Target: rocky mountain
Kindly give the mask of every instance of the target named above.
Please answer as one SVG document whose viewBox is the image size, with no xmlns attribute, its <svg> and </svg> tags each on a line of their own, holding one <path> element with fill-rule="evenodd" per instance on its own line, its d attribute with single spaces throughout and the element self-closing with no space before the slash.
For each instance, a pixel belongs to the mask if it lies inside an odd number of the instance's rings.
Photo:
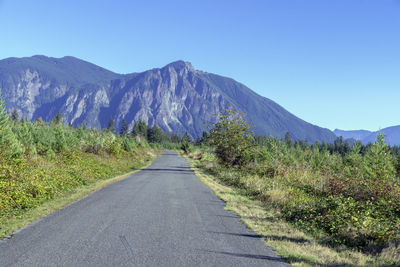
<svg viewBox="0 0 400 267">
<path fill-rule="evenodd" d="M 384 134 L 385 136 L 385 140 L 387 144 L 400 146 L 400 125 L 398 126 L 394 126 L 385 128 L 378 131 L 373 132 L 364 130 L 349 131 L 345 131 L 336 129 L 334 132 L 338 137 L 341 136 L 346 139 L 354 139 L 360 141 L 364 144 L 373 143 L 376 141 L 376 137 L 380 132 Z"/>
<path fill-rule="evenodd" d="M 114 119 L 116 125 L 120 126 L 125 119 L 131 128 L 134 122 L 142 120 L 151 125 L 155 124 L 165 130 L 181 134 L 186 131 L 194 137 L 199 136 L 209 123 L 215 121 L 214 115 L 226 108 L 234 108 L 247 114 L 247 119 L 252 122 L 254 133 L 282 137 L 288 131 L 295 140 L 324 141 L 332 142 L 336 137 L 332 132 L 301 120 L 271 100 L 257 94 L 242 84 L 232 79 L 197 70 L 188 62 L 179 61 L 169 64 L 162 68 L 157 68 L 140 73 L 134 73 L 125 75 L 117 74 L 95 65 L 73 57 L 53 58 L 42 56 L 35 56 L 26 58 L 8 58 L 0 61 L 0 88 L 2 96 L 9 111 L 16 108 L 20 115 L 30 120 L 40 117 L 46 121 L 51 120 L 59 111 L 65 123 L 71 123 L 76 126 L 86 122 L 87 126 L 102 128 L 107 126 L 110 116 Z"/>
</svg>

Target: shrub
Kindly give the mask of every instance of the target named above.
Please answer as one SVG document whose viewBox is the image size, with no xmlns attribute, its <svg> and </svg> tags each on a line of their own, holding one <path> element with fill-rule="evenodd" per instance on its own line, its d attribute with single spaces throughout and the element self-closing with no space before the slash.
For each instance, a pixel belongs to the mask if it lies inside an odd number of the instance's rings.
<svg viewBox="0 0 400 267">
<path fill-rule="evenodd" d="M 185 141 L 183 141 L 181 145 L 181 149 L 183 150 L 186 155 L 188 155 L 191 151 L 191 146 L 189 142 Z"/>
<path fill-rule="evenodd" d="M 217 157 L 221 163 L 227 166 L 233 166 L 237 165 L 242 168 L 247 165 L 250 161 L 254 159 L 254 139 L 250 130 L 250 126 L 243 118 L 245 114 L 232 110 L 225 110 L 219 117 L 217 122 L 213 126 L 211 132 L 210 143 L 215 149 Z"/>
</svg>

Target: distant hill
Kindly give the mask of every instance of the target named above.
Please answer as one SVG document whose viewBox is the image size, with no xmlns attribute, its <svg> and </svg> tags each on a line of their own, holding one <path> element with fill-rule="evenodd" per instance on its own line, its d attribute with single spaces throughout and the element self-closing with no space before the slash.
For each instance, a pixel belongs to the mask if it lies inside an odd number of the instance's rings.
<svg viewBox="0 0 400 267">
<path fill-rule="evenodd" d="M 26 58 L 11 58 L 0 60 L 0 88 L 8 110 L 16 108 L 19 114 L 30 120 L 40 116 L 48 122 L 60 111 L 64 122 L 79 125 L 85 122 L 88 126 L 101 128 L 106 127 L 110 118 L 113 118 L 118 128 L 125 119 L 131 128 L 133 123 L 142 120 L 151 125 L 155 124 L 165 130 L 182 134 L 187 131 L 192 137 L 200 136 L 207 124 L 215 121 L 214 114 L 219 113 L 226 108 L 234 108 L 247 114 L 247 119 L 252 122 L 254 133 L 282 137 L 289 131 L 294 140 L 322 141 L 333 142 L 335 136 L 331 131 L 306 122 L 293 115 L 273 101 L 259 95 L 244 85 L 230 78 L 197 70 L 188 62 L 179 61 L 169 64 L 162 68 L 156 68 L 144 72 L 123 75 L 112 72 L 88 62 L 73 57 L 53 58 L 42 56 L 35 56 Z"/>
<path fill-rule="evenodd" d="M 341 136 L 345 139 L 353 139 L 361 141 L 372 133 L 371 131 L 363 130 L 352 130 L 346 131 L 344 130 L 336 129 L 333 131 L 336 136 Z"/>
<path fill-rule="evenodd" d="M 374 143 L 376 139 L 377 133 L 381 132 L 385 135 L 385 139 L 388 144 L 400 146 L 400 126 L 391 126 L 393 127 L 389 127 L 373 132 L 364 130 L 350 131 L 345 131 L 336 129 L 334 132 L 337 136 L 341 136 L 346 139 L 352 138 L 356 140 L 360 141 L 364 144 L 371 143 L 369 142 Z"/>
</svg>

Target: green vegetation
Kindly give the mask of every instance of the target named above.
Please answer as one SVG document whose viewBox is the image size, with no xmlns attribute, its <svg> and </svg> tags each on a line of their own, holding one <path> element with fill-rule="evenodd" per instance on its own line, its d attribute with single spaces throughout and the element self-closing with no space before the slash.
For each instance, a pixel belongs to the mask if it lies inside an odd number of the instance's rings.
<svg viewBox="0 0 400 267">
<path fill-rule="evenodd" d="M 71 127 L 62 125 L 62 117 L 58 113 L 50 123 L 44 123 L 39 117 L 33 124 L 23 119 L 19 120 L 16 111 L 10 116 L 5 112 L 3 102 L 0 102 L 0 236 L 3 236 L 16 229 L 8 224 L 16 218 L 22 218 L 27 213 L 48 202 L 61 197 L 67 193 L 72 193 L 82 187 L 89 186 L 96 184 L 101 180 L 139 169 L 156 155 L 156 146 L 150 145 L 145 141 L 138 141 L 131 136 L 126 134 L 119 136 L 108 130 L 102 131 L 87 128 L 83 125 L 75 129 Z"/>
<path fill-rule="evenodd" d="M 383 135 L 379 135 L 375 144 L 364 146 L 358 143 L 351 146 L 339 141 L 334 144 L 315 144 L 311 146 L 304 142 L 293 142 L 288 135 L 282 140 L 271 137 L 256 137 L 253 146 L 248 145 L 248 128 L 244 127 L 242 118 L 235 112 L 229 111 L 228 116 L 221 116 L 219 121 L 214 125 L 209 142 L 213 148 L 203 146 L 192 153 L 197 160 L 198 166 L 224 184 L 238 189 L 247 196 L 262 202 L 265 209 L 276 211 L 280 219 L 313 236 L 317 242 L 338 250 L 360 251 L 369 257 L 366 264 L 393 265 L 400 264 L 400 181 L 398 169 L 399 159 L 396 148 L 390 148 L 385 144 Z M 233 159 L 238 157 L 237 148 L 241 146 L 245 148 L 240 155 L 245 155 L 247 161 L 237 165 Z M 236 142 L 226 142 L 223 148 L 221 141 L 232 136 L 237 136 Z M 229 157 L 220 153 L 221 147 L 228 152 Z M 230 127 L 219 127 L 228 123 Z"/>
<path fill-rule="evenodd" d="M 243 118 L 243 114 L 228 109 L 225 113 L 221 114 L 217 123 L 216 122 L 211 132 L 211 138 L 208 143 L 215 147 L 215 153 L 220 163 L 226 166 L 233 166 L 237 165 L 241 168 L 247 165 L 251 159 L 251 158 L 254 153 L 253 147 L 254 139 L 250 130 L 250 126 Z"/>
<path fill-rule="evenodd" d="M 134 124 L 132 128 L 131 135 L 137 140 L 145 140 L 150 143 L 160 148 L 176 150 L 185 147 L 190 150 L 190 143 L 191 139 L 187 132 L 181 137 L 173 133 L 172 134 L 162 131 L 162 129 L 155 125 L 151 127 L 144 122 L 140 121 Z M 124 127 L 124 125 L 121 129 L 121 134 Z"/>
</svg>

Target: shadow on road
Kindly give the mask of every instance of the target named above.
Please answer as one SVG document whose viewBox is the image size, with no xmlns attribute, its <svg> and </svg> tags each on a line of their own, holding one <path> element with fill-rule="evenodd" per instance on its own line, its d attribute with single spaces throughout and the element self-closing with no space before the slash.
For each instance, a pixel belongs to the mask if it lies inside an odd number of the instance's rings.
<svg viewBox="0 0 400 267">
<path fill-rule="evenodd" d="M 239 218 L 240 220 L 240 218 L 245 219 L 255 220 L 264 221 L 276 222 L 277 220 L 273 218 L 267 217 L 263 217 L 247 216 L 238 217 L 240 216 L 221 215 L 214 215 L 212 216 L 223 217 L 237 219 Z"/>
<path fill-rule="evenodd" d="M 179 168 L 147 168 L 148 169 L 144 169 L 141 171 L 150 172 L 173 172 L 184 173 L 188 173 L 192 174 L 194 173 L 193 171 L 189 169 Z"/>
<path fill-rule="evenodd" d="M 303 238 L 293 238 L 285 236 L 264 235 L 252 234 L 243 234 L 235 233 L 221 232 L 217 232 L 209 231 L 209 233 L 218 234 L 229 235 L 236 236 L 240 236 L 254 238 L 263 238 L 275 240 L 282 240 L 299 243 L 305 243 L 309 241 Z"/>
<path fill-rule="evenodd" d="M 265 260 L 281 262 L 285 262 L 282 258 L 269 256 L 263 255 L 254 254 L 236 253 L 220 251 L 205 250 L 201 250 L 206 252 L 219 254 L 232 256 L 239 257 L 248 258 Z"/>
</svg>

